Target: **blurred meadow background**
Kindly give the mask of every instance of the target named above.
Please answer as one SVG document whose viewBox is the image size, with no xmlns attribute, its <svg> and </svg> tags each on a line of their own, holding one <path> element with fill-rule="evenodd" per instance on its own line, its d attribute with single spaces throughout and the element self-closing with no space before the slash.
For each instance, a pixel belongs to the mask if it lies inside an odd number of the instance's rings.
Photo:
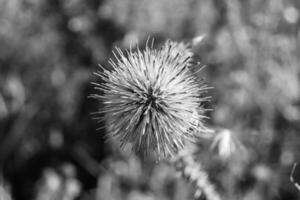
<svg viewBox="0 0 300 200">
<path fill-rule="evenodd" d="M 198 74 L 213 88 L 208 93 L 213 99 L 207 106 L 213 110 L 207 113 L 210 118 L 205 122 L 213 129 L 229 133 L 236 140 L 230 147 L 234 153 L 228 158 L 223 159 L 221 150 L 206 144 L 199 144 L 199 151 L 196 155 L 203 165 L 211 181 L 223 199 L 238 200 L 300 200 L 300 192 L 290 180 L 290 174 L 294 163 L 300 162 L 300 1 L 296 0 L 227 0 L 86 0 L 50 0 L 0 0 L 0 7 L 0 199 L 24 200 L 28 199 L 45 200 L 172 200 L 192 199 L 194 186 L 176 174 L 173 168 L 165 163 L 143 162 L 136 156 L 125 157 L 115 153 L 110 144 L 104 142 L 104 130 L 95 130 L 101 125 L 92 120 L 90 113 L 98 109 L 100 103 L 87 97 L 94 92 L 91 81 L 99 81 L 92 73 L 98 69 L 98 64 L 108 67 L 107 61 L 114 47 L 127 49 L 138 41 L 142 49 L 148 37 L 154 38 L 157 46 L 168 39 L 192 43 L 195 59 L 208 66 Z M 293 175 L 295 181 L 300 183 L 300 165 Z M 201 42 L 197 44 L 197 36 L 206 35 Z"/>
</svg>

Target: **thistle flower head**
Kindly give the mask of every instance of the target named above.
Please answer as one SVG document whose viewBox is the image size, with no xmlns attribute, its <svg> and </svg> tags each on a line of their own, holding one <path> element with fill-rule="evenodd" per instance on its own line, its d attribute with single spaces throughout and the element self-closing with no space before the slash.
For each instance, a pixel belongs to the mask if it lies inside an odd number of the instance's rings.
<svg viewBox="0 0 300 200">
<path fill-rule="evenodd" d="M 103 112 L 107 131 L 112 138 L 120 143 L 121 147 L 130 144 L 135 152 L 139 152 L 145 154 L 154 154 L 159 158 L 169 157 L 174 155 L 183 148 L 186 141 L 195 141 L 198 134 L 205 130 L 202 121 L 205 116 L 203 115 L 204 109 L 201 103 L 208 98 L 200 96 L 207 89 L 205 85 L 197 80 L 196 76 L 191 72 L 192 62 L 192 53 L 185 44 L 168 41 L 159 49 L 153 49 L 153 46 L 147 46 L 144 51 L 138 49 L 134 52 L 131 50 L 124 53 L 117 47 L 115 55 L 115 61 L 109 60 L 112 70 L 103 69 L 95 74 L 103 79 L 104 83 L 100 84 L 95 83 L 95 88 L 101 90 L 103 94 L 97 94 L 93 96 L 102 100 L 104 105 L 99 112 Z"/>
</svg>

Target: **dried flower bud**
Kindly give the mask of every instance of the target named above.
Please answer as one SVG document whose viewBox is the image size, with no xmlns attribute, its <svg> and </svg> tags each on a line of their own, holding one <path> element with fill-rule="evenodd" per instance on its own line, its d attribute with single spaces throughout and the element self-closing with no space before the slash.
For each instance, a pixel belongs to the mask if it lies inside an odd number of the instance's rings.
<svg viewBox="0 0 300 200">
<path fill-rule="evenodd" d="M 208 99 L 200 96 L 207 88 L 204 84 L 198 81 L 195 75 L 190 68 L 193 64 L 192 59 L 193 53 L 182 43 L 168 41 L 159 49 L 153 49 L 153 46 L 147 46 L 144 51 L 137 49 L 136 53 L 131 50 L 124 54 L 120 49 L 116 48 L 117 54 L 115 54 L 116 61 L 110 60 L 112 71 L 102 68 L 95 74 L 103 79 L 104 83 L 100 84 L 95 83 L 95 89 L 101 90 L 104 94 L 95 94 L 94 97 L 102 100 L 104 105 L 97 113 L 104 113 L 104 117 L 108 134 L 113 136 L 112 138 L 119 142 L 122 147 L 130 145 L 134 151 L 144 155 L 151 154 L 158 158 L 162 158 L 172 156 L 183 148 L 186 140 L 195 142 L 197 135 L 206 130 L 202 123 L 204 110 L 202 103 Z"/>
<path fill-rule="evenodd" d="M 221 158 L 226 160 L 230 158 L 231 156 L 237 152 L 241 155 L 246 153 L 245 148 L 242 144 L 233 134 L 230 130 L 226 129 L 222 129 L 222 130 L 217 131 L 217 133 L 213 139 L 211 146 L 211 149 L 217 149 L 218 153 Z"/>
</svg>

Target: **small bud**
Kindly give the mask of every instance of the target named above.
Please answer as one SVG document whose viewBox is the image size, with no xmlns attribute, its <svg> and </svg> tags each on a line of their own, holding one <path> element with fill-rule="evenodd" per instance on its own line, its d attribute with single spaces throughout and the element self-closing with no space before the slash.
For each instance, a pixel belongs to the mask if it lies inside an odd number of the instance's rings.
<svg viewBox="0 0 300 200">
<path fill-rule="evenodd" d="M 206 37 L 206 35 L 205 34 L 197 36 L 192 39 L 192 46 L 195 47 L 199 45 Z"/>
<path fill-rule="evenodd" d="M 230 157 L 236 152 L 238 148 L 242 148 L 242 144 L 238 141 L 238 139 L 233 136 L 231 131 L 227 129 L 224 129 L 217 133 L 213 140 L 212 144 L 211 145 L 211 149 L 217 149 L 219 156 L 224 159 L 228 159 Z"/>
</svg>

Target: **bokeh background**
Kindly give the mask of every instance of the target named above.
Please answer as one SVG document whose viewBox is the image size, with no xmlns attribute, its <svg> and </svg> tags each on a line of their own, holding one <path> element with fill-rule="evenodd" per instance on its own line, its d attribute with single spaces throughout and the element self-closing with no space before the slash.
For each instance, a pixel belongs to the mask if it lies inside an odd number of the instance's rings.
<svg viewBox="0 0 300 200">
<path fill-rule="evenodd" d="M 196 58 L 208 66 L 199 74 L 213 89 L 208 92 L 212 99 L 208 106 L 213 111 L 206 113 L 210 118 L 205 122 L 214 129 L 225 129 L 233 135 L 238 144 L 235 155 L 227 159 L 222 159 L 216 151 L 203 145 L 198 157 L 207 171 L 209 178 L 224 199 L 239 200 L 263 200 L 267 199 L 290 200 L 300 199 L 300 192 L 289 179 L 293 164 L 300 161 L 300 0 L 227 0 L 90 0 L 0 0 L 0 7 L 0 195 L 0 199 L 75 200 L 118 200 L 191 199 L 194 187 L 176 173 L 167 163 L 144 163 L 136 156 L 124 157 L 116 154 L 110 144 L 103 142 L 104 130 L 95 131 L 99 125 L 92 118 L 90 113 L 97 110 L 100 104 L 87 96 L 94 92 L 91 81 L 99 81 L 92 73 L 97 70 L 98 63 L 106 66 L 112 50 L 116 46 L 125 49 L 137 41 L 143 46 L 148 37 L 154 38 L 157 45 L 168 39 L 192 43 Z M 300 181 L 300 168 L 295 170 L 294 179 Z M 197 36 L 206 36 L 201 43 L 197 44 Z"/>
</svg>

